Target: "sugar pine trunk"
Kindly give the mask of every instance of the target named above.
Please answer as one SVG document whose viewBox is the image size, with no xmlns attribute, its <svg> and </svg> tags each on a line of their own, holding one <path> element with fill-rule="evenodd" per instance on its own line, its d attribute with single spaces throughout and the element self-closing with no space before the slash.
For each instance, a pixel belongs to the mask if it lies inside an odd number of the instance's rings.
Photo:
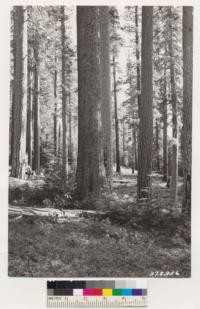
<svg viewBox="0 0 200 309">
<path fill-rule="evenodd" d="M 15 50 L 14 81 L 13 96 L 14 100 L 13 105 L 13 135 L 12 144 L 13 142 L 12 151 L 12 163 L 11 176 L 14 177 L 23 179 L 25 177 L 26 155 L 26 134 L 27 100 L 27 35 L 26 10 L 23 6 L 15 6 L 14 9 L 14 28 Z"/>
<path fill-rule="evenodd" d="M 182 142 L 183 170 L 184 180 L 183 206 L 183 212 L 190 214 L 191 208 L 191 177 L 192 143 L 192 90 L 193 68 L 193 7 L 183 7 L 183 119 Z"/>
<path fill-rule="evenodd" d="M 138 198 L 147 197 L 149 196 L 150 182 L 150 176 L 152 169 L 152 153 L 153 131 L 153 116 L 152 93 L 152 42 L 153 34 L 152 36 L 153 28 L 153 7 L 147 6 L 142 8 L 142 55 L 141 78 L 141 99 L 140 112 L 139 135 L 138 164 Z"/>
<path fill-rule="evenodd" d="M 77 26 L 78 60 L 78 147 L 77 170 L 76 176 L 77 180 L 77 190 L 78 198 L 81 199 L 91 196 L 98 196 L 100 192 L 101 180 L 101 168 L 102 164 L 101 159 L 101 146 L 99 133 L 101 117 L 101 95 L 100 72 L 99 53 L 98 28 L 98 7 L 94 6 L 77 6 Z"/>
</svg>

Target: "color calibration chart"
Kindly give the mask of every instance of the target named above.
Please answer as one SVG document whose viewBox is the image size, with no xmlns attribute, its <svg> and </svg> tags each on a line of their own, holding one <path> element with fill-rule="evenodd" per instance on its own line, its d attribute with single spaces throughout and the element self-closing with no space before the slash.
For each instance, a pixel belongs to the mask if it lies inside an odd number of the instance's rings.
<svg viewBox="0 0 200 309">
<path fill-rule="evenodd" d="M 101 308 L 114 307 L 147 307 L 147 280 L 143 279 L 138 280 L 93 280 L 83 281 L 85 280 L 77 281 L 47 281 L 47 307 L 56 308 L 64 308 L 69 307 L 73 308 L 80 307 L 88 307 L 93 308 L 97 307 Z"/>
</svg>

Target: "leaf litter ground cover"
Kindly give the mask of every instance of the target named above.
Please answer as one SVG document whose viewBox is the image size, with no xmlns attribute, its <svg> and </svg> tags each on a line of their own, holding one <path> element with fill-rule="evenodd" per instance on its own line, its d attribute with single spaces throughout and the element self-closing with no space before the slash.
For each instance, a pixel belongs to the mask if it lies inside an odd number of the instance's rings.
<svg viewBox="0 0 200 309">
<path fill-rule="evenodd" d="M 169 190 L 161 185 L 160 177 L 156 175 L 153 180 L 153 195 L 151 201 L 143 201 L 138 203 L 136 199 L 136 176 L 130 175 L 114 176 L 113 193 L 105 193 L 101 201 L 88 201 L 90 208 L 104 211 L 102 215 L 92 216 L 84 214 L 81 220 L 64 222 L 56 222 L 53 217 L 25 216 L 14 222 L 10 217 L 9 224 L 9 276 L 54 277 L 148 277 L 153 273 L 169 273 L 178 272 L 179 277 L 190 276 L 190 221 L 180 213 L 179 208 L 171 209 Z M 78 207 L 87 207 L 87 200 Z"/>
</svg>

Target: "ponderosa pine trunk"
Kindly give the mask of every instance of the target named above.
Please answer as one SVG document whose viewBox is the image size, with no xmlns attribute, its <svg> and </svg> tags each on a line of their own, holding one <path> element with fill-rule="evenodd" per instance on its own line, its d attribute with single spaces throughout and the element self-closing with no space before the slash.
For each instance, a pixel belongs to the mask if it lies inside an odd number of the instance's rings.
<svg viewBox="0 0 200 309">
<path fill-rule="evenodd" d="M 171 196 L 174 202 L 176 202 L 177 198 L 177 193 L 178 171 L 178 134 L 177 129 L 178 131 L 177 118 L 177 96 L 176 91 L 175 70 L 175 63 L 173 45 L 173 39 L 172 18 L 172 11 L 171 7 L 168 8 L 169 28 L 169 36 L 170 34 L 169 43 L 170 67 L 170 75 L 171 91 L 172 113 L 172 143 L 171 148 L 172 146 L 171 157 L 171 183 L 170 181 Z"/>
<path fill-rule="evenodd" d="M 135 172 L 135 139 L 134 138 L 135 130 L 133 125 L 132 132 L 132 174 L 136 173 Z"/>
<path fill-rule="evenodd" d="M 156 166 L 157 172 L 160 172 L 160 158 L 159 151 L 160 153 L 159 140 L 159 129 L 158 120 L 156 117 Z"/>
<path fill-rule="evenodd" d="M 22 179 L 25 178 L 26 154 L 26 130 L 27 96 L 27 23 L 25 22 L 27 18 L 27 14 L 26 9 L 22 6 L 14 6 L 14 21 L 15 53 L 14 78 L 14 83 L 13 94 L 14 98 L 13 107 L 13 138 L 12 157 L 12 161 L 11 176 Z"/>
<path fill-rule="evenodd" d="M 136 127 L 134 123 L 134 111 L 133 113 L 133 117 L 132 132 L 132 165 L 131 163 L 132 168 L 132 172 L 134 175 L 135 171 L 136 159 L 135 155 L 136 151 L 136 140 L 135 136 L 136 132 Z M 134 100 L 133 102 L 133 107 L 134 105 Z"/>
<path fill-rule="evenodd" d="M 122 165 L 125 166 L 125 122 L 123 118 L 122 120 L 122 158 L 121 162 L 122 160 Z"/>
<path fill-rule="evenodd" d="M 54 113 L 53 117 L 54 127 L 54 154 L 56 157 L 58 153 L 58 149 L 57 134 L 58 136 L 57 131 L 57 69 L 56 65 L 57 63 L 57 59 L 55 55 L 55 62 L 54 79 Z"/>
<path fill-rule="evenodd" d="M 164 68 L 164 89 L 163 100 L 162 105 L 163 103 L 162 110 L 163 129 L 163 181 L 167 182 L 168 178 L 168 144 L 167 137 L 168 123 L 167 100 L 167 91 L 166 86 L 167 88 L 166 73 L 166 65 Z"/>
<path fill-rule="evenodd" d="M 66 50 L 65 46 L 66 42 L 65 41 L 66 37 L 65 20 L 65 9 L 63 5 L 61 8 L 61 34 L 62 58 L 62 69 L 61 67 L 62 75 L 62 124 L 62 166 L 63 178 L 63 182 L 64 186 L 66 184 L 67 176 L 67 160 L 68 162 L 67 155 L 67 133 L 66 116 L 67 112 L 66 99 L 66 89 L 65 91 L 66 83 L 66 57 L 65 59 L 66 54 Z"/>
<path fill-rule="evenodd" d="M 137 82 L 136 81 L 137 88 L 137 92 L 138 110 L 138 114 L 140 118 L 140 110 L 141 92 L 141 84 L 140 61 L 140 53 L 139 36 L 138 18 L 138 8 L 139 7 L 135 6 L 135 37 L 136 55 L 136 64 Z"/>
<path fill-rule="evenodd" d="M 77 170 L 76 176 L 77 180 L 77 194 L 79 199 L 83 199 L 92 195 L 96 197 L 100 194 L 101 178 L 101 171 L 102 163 L 100 135 L 99 135 L 101 116 L 101 91 L 100 74 L 99 51 L 99 47 L 98 32 L 99 28 L 98 19 L 98 6 L 77 6 L 77 25 L 78 75 L 78 147 Z"/>
<path fill-rule="evenodd" d="M 136 59 L 136 91 L 137 95 L 138 113 L 138 117 L 140 117 L 140 111 L 141 93 L 141 73 L 140 54 L 140 49 L 139 34 L 138 15 L 138 8 L 139 7 L 135 6 L 135 35 Z M 133 153 L 134 167 L 135 168 L 132 167 L 132 171 L 134 174 L 134 171 L 133 170 L 138 169 L 138 152 L 137 137 L 136 139 L 137 133 L 137 131 L 138 129 L 136 124 L 134 127 L 133 125 L 133 151 L 135 152 L 135 156 Z"/>
<path fill-rule="evenodd" d="M 137 130 L 134 130 L 134 137 L 135 151 L 135 169 L 138 170 L 138 147 L 137 134 Z"/>
<path fill-rule="evenodd" d="M 10 95 L 11 101 L 11 109 L 10 114 L 9 131 L 9 147 L 10 145 L 9 152 L 9 164 L 11 167 L 12 163 L 12 155 L 13 151 L 14 131 L 13 121 L 14 117 L 14 86 L 14 72 L 13 75 L 13 79 L 10 85 L 11 89 L 11 97 Z"/>
<path fill-rule="evenodd" d="M 15 14 L 15 8 L 13 8 L 13 10 L 11 12 L 11 21 L 13 17 L 13 30 L 14 28 L 12 39 L 12 48 L 13 66 L 13 78 L 10 84 L 10 89 L 11 93 L 10 95 L 11 101 L 11 105 L 10 124 L 9 130 L 10 136 L 10 150 L 9 165 L 12 165 L 12 159 L 14 140 L 14 121 L 13 123 L 14 115 L 14 106 L 15 102 L 14 95 L 14 87 L 16 68 L 15 69 L 16 63 L 16 46 L 15 48 L 16 40 L 15 35 L 16 27 L 14 26 Z"/>
<path fill-rule="evenodd" d="M 72 169 L 74 168 L 74 164 L 73 149 L 72 132 L 72 114 L 71 97 L 71 90 L 69 86 L 69 97 L 68 95 L 69 101 L 69 138 L 68 155 L 68 160 L 69 164 Z"/>
<path fill-rule="evenodd" d="M 118 112 L 117 95 L 117 89 L 116 72 L 116 65 L 115 56 L 113 54 L 113 84 L 114 90 L 113 88 L 114 94 L 114 109 L 115 127 L 115 134 L 116 152 L 116 172 L 119 173 L 121 172 L 120 159 L 119 141 L 119 127 Z"/>
<path fill-rule="evenodd" d="M 40 167 L 40 113 L 39 92 L 39 47 L 38 38 L 36 38 L 33 49 L 34 53 L 34 79 L 33 100 L 33 109 L 34 137 L 34 142 L 33 161 L 33 170 L 37 173 L 39 173 Z"/>
<path fill-rule="evenodd" d="M 142 7 L 142 55 L 141 78 L 141 99 L 140 112 L 139 135 L 138 164 L 138 198 L 149 197 L 150 181 L 150 177 L 152 170 L 152 154 L 153 132 L 153 115 L 152 92 L 152 55 L 153 23 L 153 7 L 149 6 L 144 6 L 146 7 Z"/>
<path fill-rule="evenodd" d="M 59 163 L 61 160 L 61 124 L 59 121 L 58 128 L 58 153 Z"/>
<path fill-rule="evenodd" d="M 111 180 L 112 172 L 112 125 L 111 102 L 111 98 L 110 75 L 110 49 L 109 26 L 109 6 L 99 6 L 100 20 L 100 53 L 101 75 L 101 102 L 102 124 L 103 151 L 104 163 L 105 167 L 106 175 L 109 181 Z"/>
<path fill-rule="evenodd" d="M 184 188 L 182 210 L 190 215 L 191 211 L 191 178 L 192 144 L 192 95 L 193 73 L 193 8 L 184 6 L 183 9 L 183 118 L 182 141 L 182 148 L 183 166 L 184 184 Z"/>
<path fill-rule="evenodd" d="M 31 168 L 32 168 L 33 158 L 32 155 L 33 148 L 32 150 L 33 140 L 33 98 L 32 93 L 33 81 L 33 77 L 32 66 L 31 68 L 29 64 L 28 71 L 28 81 L 27 88 L 28 86 L 27 105 L 27 125 L 26 144 L 26 150 L 28 157 L 28 163 Z"/>
</svg>

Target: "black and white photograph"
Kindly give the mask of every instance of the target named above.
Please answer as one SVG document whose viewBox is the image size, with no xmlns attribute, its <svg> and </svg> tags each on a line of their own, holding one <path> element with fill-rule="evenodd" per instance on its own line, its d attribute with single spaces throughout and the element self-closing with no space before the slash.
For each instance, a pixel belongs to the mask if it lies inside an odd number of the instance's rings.
<svg viewBox="0 0 200 309">
<path fill-rule="evenodd" d="M 10 41 L 9 144 L 8 271 L 8 277 L 106 277 L 187 278 L 191 276 L 191 250 L 192 122 L 193 60 L 193 6 L 25 6 L 19 5 L 10 7 Z"/>
</svg>

